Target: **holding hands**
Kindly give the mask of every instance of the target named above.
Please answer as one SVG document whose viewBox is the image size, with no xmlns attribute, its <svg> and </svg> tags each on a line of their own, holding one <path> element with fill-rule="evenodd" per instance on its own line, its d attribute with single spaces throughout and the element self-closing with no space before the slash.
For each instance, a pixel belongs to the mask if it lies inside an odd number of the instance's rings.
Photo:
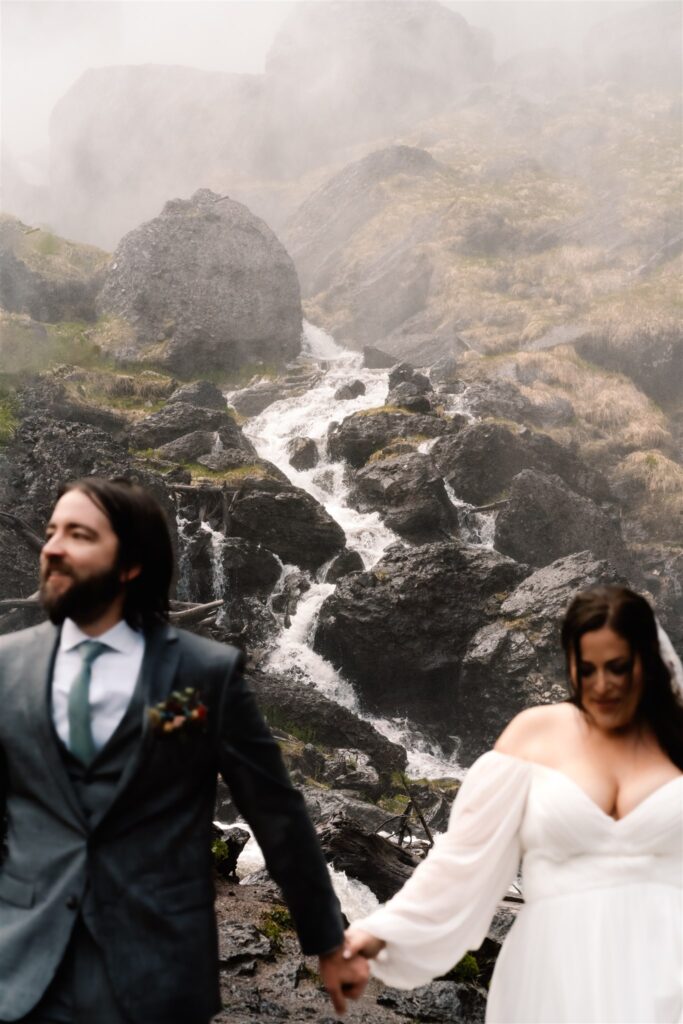
<svg viewBox="0 0 683 1024">
<path fill-rule="evenodd" d="M 340 1016 L 345 1013 L 348 999 L 360 999 L 368 982 L 370 972 L 368 960 L 373 958 L 386 944 L 363 930 L 350 928 L 346 933 L 344 945 L 336 950 L 319 958 L 320 974 L 325 988 L 329 994 L 335 1010 Z"/>
</svg>

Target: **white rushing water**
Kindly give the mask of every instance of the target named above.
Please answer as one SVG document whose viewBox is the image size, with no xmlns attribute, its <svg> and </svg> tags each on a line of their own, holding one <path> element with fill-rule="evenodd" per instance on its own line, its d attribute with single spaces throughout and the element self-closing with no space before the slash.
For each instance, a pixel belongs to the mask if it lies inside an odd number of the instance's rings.
<svg viewBox="0 0 683 1024">
<path fill-rule="evenodd" d="M 304 322 L 303 356 L 324 369 L 322 379 L 299 396 L 286 398 L 274 403 L 243 426 L 243 432 L 254 444 L 260 456 L 278 466 L 295 485 L 309 492 L 344 530 L 349 547 L 359 552 L 366 568 L 372 567 L 390 544 L 403 541 L 384 525 L 378 513 L 359 513 L 348 505 L 344 464 L 329 462 L 326 442 L 329 425 L 357 411 L 380 407 L 384 404 L 388 388 L 388 371 L 363 369 L 361 354 L 341 348 L 328 333 Z M 430 741 L 405 719 L 391 719 L 369 715 L 361 710 L 353 687 L 327 660 L 313 650 L 312 642 L 320 607 L 335 586 L 317 580 L 301 598 L 289 627 L 283 630 L 264 667 L 313 684 L 327 697 L 347 708 L 375 726 L 387 738 L 404 746 L 408 755 L 408 775 L 417 778 L 435 778 L 462 774 L 456 760 L 444 756 L 438 745 Z M 314 470 L 297 471 L 290 464 L 286 445 L 296 436 L 312 437 L 318 448 L 320 459 Z M 353 380 L 362 380 L 366 393 L 351 400 L 334 399 L 336 389 Z"/>
</svg>

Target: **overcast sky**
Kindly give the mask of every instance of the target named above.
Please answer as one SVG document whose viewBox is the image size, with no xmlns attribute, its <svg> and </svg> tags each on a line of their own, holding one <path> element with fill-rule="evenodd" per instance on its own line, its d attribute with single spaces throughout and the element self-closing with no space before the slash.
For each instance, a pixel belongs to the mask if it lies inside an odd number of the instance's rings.
<svg viewBox="0 0 683 1024">
<path fill-rule="evenodd" d="M 287 0 L 75 0 L 2 0 L 0 7 L 2 94 L 0 112 L 3 146 L 28 169 L 32 158 L 47 146 L 48 118 L 55 103 L 87 68 L 115 64 L 172 63 L 213 70 L 261 73 L 271 40 L 293 5 Z M 522 49 L 551 46 L 576 51 L 587 30 L 610 15 L 656 0 L 525 0 L 467 0 L 448 4 L 472 24 L 487 28 L 494 33 L 498 60 Z"/>
</svg>

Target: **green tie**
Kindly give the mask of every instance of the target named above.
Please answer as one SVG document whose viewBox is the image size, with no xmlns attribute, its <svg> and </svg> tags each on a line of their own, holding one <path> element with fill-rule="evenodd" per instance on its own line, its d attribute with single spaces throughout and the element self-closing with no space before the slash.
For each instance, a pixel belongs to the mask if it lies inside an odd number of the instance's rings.
<svg viewBox="0 0 683 1024">
<path fill-rule="evenodd" d="M 91 667 L 96 658 L 110 648 L 106 645 L 96 641 L 84 641 L 78 647 L 82 660 L 82 667 L 72 683 L 68 698 L 69 742 L 69 750 L 87 766 L 94 758 L 96 750 L 92 734 L 89 700 L 89 690 L 91 678 Z"/>
</svg>

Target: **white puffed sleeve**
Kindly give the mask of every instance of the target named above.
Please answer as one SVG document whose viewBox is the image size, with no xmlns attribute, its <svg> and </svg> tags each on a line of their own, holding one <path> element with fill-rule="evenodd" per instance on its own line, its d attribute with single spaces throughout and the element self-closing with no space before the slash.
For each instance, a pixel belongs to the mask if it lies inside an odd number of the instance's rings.
<svg viewBox="0 0 683 1024">
<path fill-rule="evenodd" d="M 386 947 L 372 963 L 373 973 L 388 985 L 403 989 L 417 987 L 446 972 L 469 950 L 478 948 L 485 937 L 498 903 L 515 877 L 521 855 L 519 835 L 532 769 L 531 763 L 490 750 L 473 764 L 462 785 L 453 806 L 447 832 L 437 839 L 432 850 L 399 892 L 385 905 L 369 916 L 352 924 L 387 942 Z"/>
</svg>

